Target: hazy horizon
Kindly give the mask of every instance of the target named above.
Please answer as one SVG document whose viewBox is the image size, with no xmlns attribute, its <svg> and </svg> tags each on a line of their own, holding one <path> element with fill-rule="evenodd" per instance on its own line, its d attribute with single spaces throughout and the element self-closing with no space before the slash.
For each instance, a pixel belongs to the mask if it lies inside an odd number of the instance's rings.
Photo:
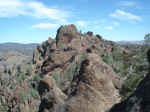
<svg viewBox="0 0 150 112">
<path fill-rule="evenodd" d="M 40 44 L 49 39 L 47 37 L 47 39 L 40 42 L 17 42 L 13 41 L 15 42 L 12 41 L 8 42 L 10 41 L 6 42 L 0 42 L 0 44 Z M 109 41 L 120 42 L 131 42 L 142 41 L 144 40 L 121 40 L 117 41 L 111 40 Z M 104 37 L 104 39 L 105 39 L 105 38 Z M 107 39 L 106 38 L 106 40 L 107 40 Z"/>
</svg>

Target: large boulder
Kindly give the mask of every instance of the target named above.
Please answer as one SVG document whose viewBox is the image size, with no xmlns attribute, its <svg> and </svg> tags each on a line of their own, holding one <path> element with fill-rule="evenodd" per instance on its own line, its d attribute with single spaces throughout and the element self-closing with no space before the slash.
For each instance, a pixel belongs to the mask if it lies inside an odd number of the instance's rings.
<svg viewBox="0 0 150 112">
<path fill-rule="evenodd" d="M 76 74 L 71 84 L 69 97 L 66 101 L 65 106 L 64 106 L 66 110 L 65 112 L 104 112 L 108 110 L 110 108 L 116 103 L 119 102 L 120 98 L 117 87 L 115 86 L 114 81 L 118 79 L 115 76 L 115 74 L 112 69 L 112 68 L 105 64 L 99 56 L 95 54 L 89 54 L 88 56 L 82 63 L 79 74 Z M 119 82 L 118 80 L 118 85 L 120 85 Z"/>
<path fill-rule="evenodd" d="M 63 104 L 64 103 L 64 99 L 68 98 L 67 97 L 56 85 L 55 81 L 52 77 L 48 76 L 44 76 L 43 80 L 40 81 L 38 89 L 41 99 L 41 103 L 39 108 L 39 112 L 53 112 L 55 107 L 55 105 L 59 104 Z"/>
</svg>

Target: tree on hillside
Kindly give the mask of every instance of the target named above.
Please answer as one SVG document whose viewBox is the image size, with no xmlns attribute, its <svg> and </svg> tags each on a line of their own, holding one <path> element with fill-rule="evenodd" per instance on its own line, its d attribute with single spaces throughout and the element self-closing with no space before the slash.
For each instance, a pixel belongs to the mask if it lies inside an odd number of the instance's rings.
<svg viewBox="0 0 150 112">
<path fill-rule="evenodd" d="M 149 33 L 145 35 L 144 40 L 146 45 L 150 45 L 150 33 Z"/>
</svg>

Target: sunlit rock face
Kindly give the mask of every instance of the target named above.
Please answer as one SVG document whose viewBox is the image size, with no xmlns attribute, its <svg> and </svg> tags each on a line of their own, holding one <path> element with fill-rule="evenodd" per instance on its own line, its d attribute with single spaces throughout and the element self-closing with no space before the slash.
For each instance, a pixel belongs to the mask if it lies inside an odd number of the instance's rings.
<svg viewBox="0 0 150 112">
<path fill-rule="evenodd" d="M 79 74 L 75 76 L 74 77 L 72 82 L 70 88 L 69 88 L 71 92 L 70 91 L 69 97 L 66 101 L 65 108 L 70 112 L 104 112 L 111 108 L 112 106 L 113 105 L 120 101 L 120 99 L 118 91 L 115 86 L 116 85 L 114 82 L 118 83 L 117 85 L 119 86 L 119 80 L 115 77 L 115 73 L 113 72 L 112 68 L 105 64 L 99 56 L 95 54 L 89 54 L 85 60 L 82 63 Z"/>
<path fill-rule="evenodd" d="M 72 25 L 62 26 L 57 30 L 56 41 L 56 43 L 58 48 L 66 47 L 68 43 L 69 43 L 75 38 L 77 38 L 79 33 L 78 32 L 76 27 L 74 26 L 76 25 L 70 24 Z"/>
</svg>

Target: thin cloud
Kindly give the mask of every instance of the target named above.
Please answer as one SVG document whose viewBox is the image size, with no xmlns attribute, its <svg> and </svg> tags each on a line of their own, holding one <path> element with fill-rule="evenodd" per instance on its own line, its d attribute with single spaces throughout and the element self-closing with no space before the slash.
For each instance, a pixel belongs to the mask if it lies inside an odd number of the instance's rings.
<svg viewBox="0 0 150 112">
<path fill-rule="evenodd" d="M 105 29 L 109 30 L 113 30 L 113 26 L 106 26 Z"/>
<path fill-rule="evenodd" d="M 118 9 L 113 13 L 111 15 L 110 13 L 110 17 L 122 20 L 129 20 L 136 21 L 140 21 L 143 19 L 141 17 L 136 15 L 129 12 L 126 12 L 122 10 Z"/>
<path fill-rule="evenodd" d="M 12 17 L 22 15 L 25 13 L 23 9 L 24 4 L 20 1 L 16 0 L 10 1 L 12 0 L 7 0 L 3 1 L 5 0 L 0 0 L 0 17 L 3 18 Z"/>
<path fill-rule="evenodd" d="M 82 27 L 86 25 L 87 23 L 84 21 L 77 21 L 76 23 L 77 25 Z"/>
<path fill-rule="evenodd" d="M 54 28 L 58 27 L 58 24 L 45 23 L 38 23 L 40 24 L 36 24 L 32 26 L 33 28 L 44 29 Z"/>
<path fill-rule="evenodd" d="M 3 1 L 5 0 L 0 0 L 0 7 L 10 6 L 15 7 L 22 5 L 22 3 L 20 1 L 16 0 L 12 1 L 8 0 Z"/>
<path fill-rule="evenodd" d="M 113 24 L 112 25 L 116 27 L 120 25 L 120 23 L 116 21 L 115 21 L 111 23 Z"/>
<path fill-rule="evenodd" d="M 122 1 L 118 4 L 121 6 L 123 6 L 130 7 L 137 6 L 137 3 L 133 1 Z"/>
<path fill-rule="evenodd" d="M 30 1 L 27 2 L 19 0 L 7 0 L 3 1 L 5 0 L 0 0 L 0 18 L 5 18 L 19 16 L 31 16 L 37 18 L 51 19 L 60 21 L 64 20 L 63 21 L 70 16 L 70 13 L 66 11 L 56 8 L 54 8 L 47 6 L 44 4 L 40 2 L 30 0 L 32 1 L 28 2 Z"/>
<path fill-rule="evenodd" d="M 51 19 L 60 20 L 68 17 L 68 16 L 67 12 L 57 9 L 53 8 L 47 7 L 43 4 L 39 2 L 31 2 L 27 4 L 27 9 L 31 10 L 31 13 L 29 12 L 30 15 L 38 18 L 44 18 Z"/>
<path fill-rule="evenodd" d="M 103 27 L 107 30 L 113 30 L 119 26 L 120 26 L 120 23 L 116 21 L 114 21 L 110 23 L 111 24 L 105 27 Z"/>
</svg>

